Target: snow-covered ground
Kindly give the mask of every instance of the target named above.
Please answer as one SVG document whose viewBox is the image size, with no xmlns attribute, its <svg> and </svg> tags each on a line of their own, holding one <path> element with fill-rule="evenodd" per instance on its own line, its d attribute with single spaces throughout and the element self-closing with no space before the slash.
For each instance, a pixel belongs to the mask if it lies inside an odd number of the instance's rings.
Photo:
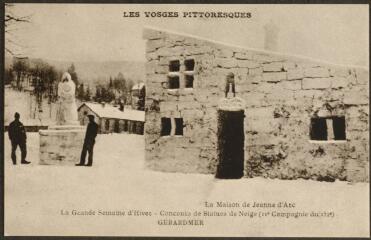
<svg viewBox="0 0 371 240">
<path fill-rule="evenodd" d="M 303 180 L 287 181 L 258 178 L 233 180 L 219 180 L 210 175 L 155 172 L 144 168 L 144 137 L 139 135 L 119 134 L 98 135 L 94 153 L 94 166 L 90 168 L 69 166 L 48 166 L 38 165 L 38 133 L 28 133 L 28 159 L 32 165 L 11 165 L 9 140 L 5 137 L 5 234 L 10 235 L 73 235 L 144 236 L 152 235 L 205 236 L 345 236 L 369 236 L 369 185 L 365 183 L 352 184 L 345 182 L 336 182 L 332 183 Z M 193 214 L 196 210 L 224 212 L 236 211 L 255 212 L 320 212 L 327 211 L 335 213 L 335 217 L 287 218 L 270 216 L 266 217 L 193 217 L 187 218 L 161 216 L 161 210 L 170 211 L 188 211 Z M 215 203 L 219 201 L 230 202 L 256 202 L 273 203 L 282 202 L 295 203 L 295 208 L 217 208 L 205 208 L 205 201 Z M 115 211 L 119 210 L 128 212 L 130 210 L 151 211 L 152 216 L 101 216 L 71 215 L 73 210 Z M 178 226 L 157 224 L 160 219 L 203 219 L 204 226 Z M 70 215 L 61 215 L 67 211 Z"/>
</svg>

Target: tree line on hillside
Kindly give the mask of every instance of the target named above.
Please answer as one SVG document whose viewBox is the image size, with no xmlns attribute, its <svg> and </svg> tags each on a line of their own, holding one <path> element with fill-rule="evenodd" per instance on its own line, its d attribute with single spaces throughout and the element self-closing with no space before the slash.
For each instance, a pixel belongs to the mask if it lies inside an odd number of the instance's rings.
<svg viewBox="0 0 371 240">
<path fill-rule="evenodd" d="M 49 103 L 53 102 L 57 99 L 57 95 L 58 83 L 63 73 L 63 72 L 57 69 L 53 66 L 46 62 L 40 59 L 35 59 L 31 60 L 27 58 L 14 58 L 12 66 L 6 69 L 5 70 L 4 80 L 4 84 L 11 84 L 13 88 L 19 91 L 26 90 L 32 91 L 35 96 L 40 103 L 43 97 L 47 97 Z M 72 79 L 77 86 L 79 84 L 77 75 L 74 64 L 72 64 L 68 69 Z"/>
<path fill-rule="evenodd" d="M 120 72 L 117 76 L 113 78 L 112 79 L 111 75 L 108 81 L 100 82 L 96 85 L 96 90 L 95 95 L 93 98 L 94 101 L 99 102 L 107 102 L 111 103 L 112 102 L 116 104 L 122 103 L 126 104 L 130 103 L 131 100 L 130 95 L 131 90 L 134 84 L 134 81 L 130 79 L 126 79 L 122 73 Z"/>
<path fill-rule="evenodd" d="M 48 97 L 48 103 L 54 102 L 57 98 L 58 83 L 63 73 L 63 72 L 46 62 L 40 59 L 14 58 L 13 65 L 5 70 L 4 81 L 5 84 L 11 84 L 13 88 L 21 91 L 27 89 L 32 91 L 40 103 L 44 97 Z M 76 98 L 82 101 L 89 101 L 113 103 L 117 104 L 121 103 L 126 104 L 131 104 L 131 98 L 130 93 L 135 82 L 131 79 L 126 79 L 121 72 L 114 78 L 104 79 L 100 78 L 95 85 L 95 92 L 92 92 L 90 85 L 80 81 L 74 64 L 72 63 L 67 71 L 70 73 L 72 80 L 76 86 Z"/>
</svg>

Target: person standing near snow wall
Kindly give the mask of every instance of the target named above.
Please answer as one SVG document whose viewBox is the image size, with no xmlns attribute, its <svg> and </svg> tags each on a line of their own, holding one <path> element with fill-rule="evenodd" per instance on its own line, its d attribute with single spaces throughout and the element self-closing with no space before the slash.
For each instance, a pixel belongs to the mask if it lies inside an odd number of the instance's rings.
<svg viewBox="0 0 371 240">
<path fill-rule="evenodd" d="M 93 150 L 95 142 L 95 139 L 97 135 L 98 131 L 98 125 L 94 120 L 94 115 L 89 114 L 88 116 L 89 120 L 89 123 L 87 127 L 85 138 L 81 155 L 80 161 L 76 166 L 92 166 L 93 162 Z M 88 159 L 88 163 L 85 165 L 85 160 L 87 152 L 89 154 Z"/>
<path fill-rule="evenodd" d="M 12 148 L 11 151 L 11 158 L 14 165 L 16 165 L 16 150 L 19 145 L 21 152 L 21 164 L 28 164 L 31 162 L 26 161 L 27 149 L 26 144 L 26 140 L 27 138 L 25 128 L 23 124 L 19 121 L 20 117 L 20 115 L 17 111 L 14 116 L 15 120 L 14 121 L 10 123 L 8 130 L 9 140 L 10 138 Z"/>
</svg>

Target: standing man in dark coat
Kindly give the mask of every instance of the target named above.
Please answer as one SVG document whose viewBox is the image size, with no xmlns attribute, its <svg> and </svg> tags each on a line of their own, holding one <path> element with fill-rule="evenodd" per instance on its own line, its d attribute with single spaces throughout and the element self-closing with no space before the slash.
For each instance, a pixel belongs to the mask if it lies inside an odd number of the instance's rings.
<svg viewBox="0 0 371 240">
<path fill-rule="evenodd" d="M 93 150 L 95 142 L 95 139 L 97 135 L 98 131 L 98 126 L 95 122 L 94 119 L 94 115 L 88 114 L 89 122 L 87 128 L 84 142 L 83 147 L 81 154 L 80 163 L 76 164 L 76 166 L 88 166 L 92 166 L 93 162 Z M 85 165 L 85 160 L 87 152 L 89 154 L 88 159 L 88 163 Z"/>
<path fill-rule="evenodd" d="M 26 147 L 26 140 L 27 138 L 25 129 L 23 125 L 19 120 L 20 119 L 20 115 L 17 111 L 14 116 L 15 120 L 10 123 L 8 130 L 9 140 L 10 138 L 12 148 L 11 153 L 11 158 L 14 165 L 16 165 L 16 150 L 19 145 L 21 152 L 21 164 L 28 164 L 31 162 L 26 161 L 27 150 Z"/>
</svg>

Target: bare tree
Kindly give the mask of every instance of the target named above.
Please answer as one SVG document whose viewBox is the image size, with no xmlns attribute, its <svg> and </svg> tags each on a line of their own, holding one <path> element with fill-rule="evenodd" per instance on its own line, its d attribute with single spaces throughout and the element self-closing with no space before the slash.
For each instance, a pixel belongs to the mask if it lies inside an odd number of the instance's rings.
<svg viewBox="0 0 371 240">
<path fill-rule="evenodd" d="M 13 56 L 17 54 L 14 48 L 20 47 L 22 48 L 25 46 L 22 46 L 19 42 L 15 40 L 14 32 L 17 31 L 19 26 L 24 23 L 29 23 L 31 18 L 31 16 L 19 16 L 13 12 L 13 10 L 14 4 L 10 3 L 5 3 L 5 14 L 4 18 L 5 40 L 5 51 Z"/>
<path fill-rule="evenodd" d="M 12 70 L 16 73 L 16 86 L 18 90 L 21 90 L 21 83 L 22 81 L 29 69 L 29 65 L 28 58 L 14 58 L 13 61 L 13 66 Z"/>
</svg>

